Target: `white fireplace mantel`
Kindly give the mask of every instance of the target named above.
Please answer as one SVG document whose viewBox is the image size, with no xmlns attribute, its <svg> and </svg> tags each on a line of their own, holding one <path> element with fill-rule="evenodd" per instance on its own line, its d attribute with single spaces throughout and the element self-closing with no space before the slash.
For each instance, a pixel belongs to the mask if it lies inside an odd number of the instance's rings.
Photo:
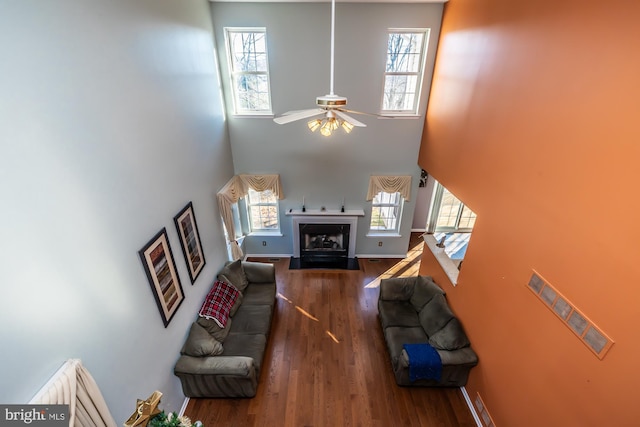
<svg viewBox="0 0 640 427">
<path fill-rule="evenodd" d="M 286 215 L 291 216 L 292 220 L 293 250 L 295 259 L 300 257 L 300 224 L 350 224 L 348 258 L 355 258 L 356 247 L 357 227 L 358 216 L 364 216 L 364 210 L 345 210 L 345 213 L 338 210 L 310 210 L 308 209 L 304 212 L 297 210 L 290 210 Z"/>
</svg>

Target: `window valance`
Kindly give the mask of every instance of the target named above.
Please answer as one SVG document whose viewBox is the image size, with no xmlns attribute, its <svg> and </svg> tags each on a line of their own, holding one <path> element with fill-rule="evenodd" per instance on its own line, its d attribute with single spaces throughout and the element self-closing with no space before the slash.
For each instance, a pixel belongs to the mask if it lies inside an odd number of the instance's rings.
<svg viewBox="0 0 640 427">
<path fill-rule="evenodd" d="M 228 235 L 232 256 L 235 261 L 243 257 L 243 253 L 236 240 L 235 241 L 236 232 L 234 224 L 232 209 L 232 205 L 247 195 L 250 188 L 256 191 L 260 191 L 271 190 L 278 199 L 283 199 L 283 194 L 279 174 L 257 175 L 242 174 L 233 176 L 216 195 L 217 200 L 221 216 Z"/>
<path fill-rule="evenodd" d="M 383 191 L 389 193 L 399 192 L 406 201 L 410 201 L 411 191 L 411 176 L 371 176 L 370 178 L 366 201 L 371 201 L 379 192 Z"/>
</svg>

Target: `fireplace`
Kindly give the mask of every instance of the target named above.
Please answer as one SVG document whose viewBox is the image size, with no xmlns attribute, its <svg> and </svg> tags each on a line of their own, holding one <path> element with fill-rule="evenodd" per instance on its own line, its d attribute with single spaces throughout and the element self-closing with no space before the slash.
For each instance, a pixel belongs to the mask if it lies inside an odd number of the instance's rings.
<svg viewBox="0 0 640 427">
<path fill-rule="evenodd" d="M 299 233 L 300 257 L 303 262 L 330 262 L 337 261 L 343 258 L 348 258 L 348 253 L 350 224 L 313 224 L 301 223 L 299 226 Z"/>
<path fill-rule="evenodd" d="M 299 211 L 288 213 L 292 216 L 293 246 L 293 256 L 290 263 L 290 268 L 294 269 L 301 268 L 320 268 L 359 269 L 358 261 L 355 255 L 358 216 L 364 216 L 363 210 L 353 210 L 344 212 L 338 211 L 303 212 Z"/>
</svg>

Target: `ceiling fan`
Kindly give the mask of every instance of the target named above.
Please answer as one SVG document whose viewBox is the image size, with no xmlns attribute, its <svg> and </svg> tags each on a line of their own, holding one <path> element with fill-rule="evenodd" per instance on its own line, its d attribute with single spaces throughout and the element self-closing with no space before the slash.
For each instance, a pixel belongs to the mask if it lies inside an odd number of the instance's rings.
<svg viewBox="0 0 640 427">
<path fill-rule="evenodd" d="M 346 109 L 347 98 L 335 94 L 333 89 L 334 79 L 334 60 L 335 0 L 332 0 L 331 15 L 331 45 L 330 78 L 330 93 L 316 98 L 316 104 L 318 108 L 303 110 L 289 111 L 285 113 L 280 117 L 274 118 L 274 122 L 278 124 L 284 124 L 317 116 L 324 115 L 322 119 L 318 118 L 310 121 L 307 124 L 310 130 L 314 132 L 319 129 L 321 134 L 325 136 L 329 136 L 341 126 L 346 133 L 350 133 L 354 127 L 366 127 L 366 125 L 345 113 L 368 114 Z"/>
</svg>

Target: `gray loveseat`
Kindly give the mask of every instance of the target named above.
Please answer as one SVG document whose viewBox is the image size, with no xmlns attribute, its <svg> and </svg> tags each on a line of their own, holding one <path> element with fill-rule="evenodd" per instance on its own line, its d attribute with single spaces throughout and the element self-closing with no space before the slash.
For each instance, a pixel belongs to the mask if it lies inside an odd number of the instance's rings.
<svg viewBox="0 0 640 427">
<path fill-rule="evenodd" d="M 433 282 L 432 278 L 427 276 L 382 279 L 378 303 L 379 317 L 384 337 L 390 356 L 392 367 L 397 384 L 404 386 L 419 386 L 442 387 L 465 386 L 470 369 L 478 363 L 477 356 L 470 346 L 469 341 L 460 323 L 449 308 L 445 298 L 445 292 Z M 442 367 L 440 380 L 430 379 L 419 379 L 411 381 L 409 372 L 410 360 L 403 344 L 429 343 L 435 349 L 441 360 Z"/>
<path fill-rule="evenodd" d="M 200 317 L 192 325 L 173 372 L 180 378 L 185 396 L 201 398 L 232 397 L 255 397 L 275 307 L 276 287 L 275 268 L 273 264 L 239 261 L 229 263 L 219 272 L 218 280 L 233 284 L 241 293 L 232 308 L 226 325 L 223 329 L 212 319 Z"/>
</svg>

